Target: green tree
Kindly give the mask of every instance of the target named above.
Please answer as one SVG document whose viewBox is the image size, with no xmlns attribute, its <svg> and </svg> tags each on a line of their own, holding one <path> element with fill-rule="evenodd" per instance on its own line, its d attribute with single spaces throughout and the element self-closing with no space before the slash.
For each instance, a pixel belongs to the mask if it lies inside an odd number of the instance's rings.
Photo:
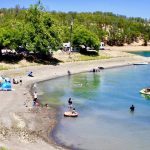
<svg viewBox="0 0 150 150">
<path fill-rule="evenodd" d="M 23 32 L 22 23 L 17 21 L 9 21 L 9 25 L 5 27 L 1 27 L 0 40 L 0 47 L 3 48 L 5 47 L 11 49 L 16 49 L 21 45 L 22 45 L 23 34 L 22 34 Z"/>
<path fill-rule="evenodd" d="M 83 45 L 87 48 L 88 47 L 90 47 L 96 50 L 100 49 L 99 48 L 100 43 L 99 39 L 96 34 L 93 33 L 85 28 L 86 27 L 81 26 L 79 27 L 78 27 L 74 30 L 73 41 L 73 45 L 79 47 L 77 46 Z"/>
<path fill-rule="evenodd" d="M 25 29 L 24 39 L 23 43 L 24 47 L 30 51 L 37 52 L 45 54 L 48 54 L 50 49 L 54 50 L 58 48 L 61 44 L 61 39 L 59 36 L 59 34 L 60 28 L 55 24 L 54 23 L 50 17 L 50 15 L 46 12 L 43 11 L 43 7 L 38 3 L 39 4 L 33 5 L 27 10 L 26 15 L 26 19 L 25 17 L 26 22 Z"/>
<path fill-rule="evenodd" d="M 7 9 L 2 7 L 0 10 L 0 49 L 4 48 L 16 49 L 20 46 L 22 46 L 26 49 L 30 51 L 47 54 L 49 51 L 49 49 L 55 50 L 59 48 L 62 44 L 62 42 L 66 42 L 70 41 L 70 22 L 73 18 L 74 22 L 73 29 L 74 38 L 73 36 L 73 43 L 75 46 L 84 45 L 91 48 L 98 49 L 100 41 L 104 39 L 108 41 L 106 42 L 111 45 L 122 45 L 125 43 L 129 44 L 140 39 L 144 41 L 143 45 L 147 45 L 147 43 L 150 39 L 150 29 L 149 20 L 144 19 L 140 18 L 128 18 L 124 16 L 118 15 L 113 14 L 113 13 L 93 12 L 92 13 L 88 12 L 81 13 L 71 12 L 66 13 L 64 12 L 58 12 L 54 11 L 50 12 L 46 12 L 40 1 L 36 5 L 32 5 L 29 9 L 20 8 L 19 5 L 14 8 Z M 1 50 L 0 53 L 1 56 Z"/>
</svg>

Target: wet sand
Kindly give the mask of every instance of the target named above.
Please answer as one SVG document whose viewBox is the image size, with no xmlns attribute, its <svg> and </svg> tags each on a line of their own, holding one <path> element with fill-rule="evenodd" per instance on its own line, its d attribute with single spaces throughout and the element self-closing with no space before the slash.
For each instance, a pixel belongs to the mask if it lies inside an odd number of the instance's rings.
<svg viewBox="0 0 150 150">
<path fill-rule="evenodd" d="M 32 100 L 33 98 L 31 93 L 30 93 L 33 83 L 63 76 L 68 75 L 68 69 L 72 74 L 89 71 L 94 68 L 102 67 L 107 68 L 124 66 L 139 62 L 150 62 L 150 59 L 139 56 L 132 54 L 126 53 L 123 49 L 117 50 L 110 49 L 102 52 L 113 58 L 107 59 L 90 61 L 62 63 L 56 66 L 48 65 L 33 66 L 3 71 L 0 72 L 0 74 L 12 78 L 13 77 L 24 80 L 22 85 L 18 84 L 13 86 L 14 91 L 5 92 L 7 91 L 0 91 L 0 100 L 1 104 L 0 111 L 0 147 L 3 146 L 11 150 L 28 150 L 30 149 L 35 150 L 39 149 L 42 150 L 46 150 L 65 149 L 56 145 L 52 138 L 49 137 L 49 134 L 53 129 L 57 123 L 57 109 L 50 106 L 49 109 L 42 107 L 32 108 Z M 34 72 L 33 73 L 34 77 L 28 77 L 26 73 L 30 71 Z"/>
</svg>

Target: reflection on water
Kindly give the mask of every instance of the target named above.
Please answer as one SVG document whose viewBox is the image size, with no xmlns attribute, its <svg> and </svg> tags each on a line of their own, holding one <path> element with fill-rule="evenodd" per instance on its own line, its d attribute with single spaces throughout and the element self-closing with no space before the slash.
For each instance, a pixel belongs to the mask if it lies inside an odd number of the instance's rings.
<svg viewBox="0 0 150 150">
<path fill-rule="evenodd" d="M 150 138 L 150 101 L 146 101 L 145 97 L 141 96 L 139 92 L 142 88 L 150 86 L 150 66 L 148 65 L 136 67 L 134 66 L 105 70 L 98 73 L 84 73 L 70 76 L 69 78 L 67 77 L 59 78 L 55 80 L 47 81 L 40 84 L 40 88 L 39 90 L 44 92 L 44 95 L 41 96 L 44 102 L 59 106 L 61 110 L 59 118 L 59 123 L 55 132 L 55 139 L 60 143 L 67 146 L 73 147 L 78 149 L 95 150 L 149 150 L 150 144 L 149 140 Z M 63 113 L 67 108 L 67 101 L 69 97 L 72 97 L 74 105 L 79 113 L 79 117 L 75 118 L 64 118 Z M 135 109 L 134 113 L 130 113 L 129 107 L 134 103 Z"/>
<path fill-rule="evenodd" d="M 141 94 L 141 96 L 148 100 L 150 100 L 150 95 Z"/>
</svg>

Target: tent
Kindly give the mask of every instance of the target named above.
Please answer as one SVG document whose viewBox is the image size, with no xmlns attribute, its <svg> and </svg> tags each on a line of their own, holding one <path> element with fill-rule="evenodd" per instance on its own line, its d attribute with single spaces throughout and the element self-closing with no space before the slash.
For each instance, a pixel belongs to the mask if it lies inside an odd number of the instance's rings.
<svg viewBox="0 0 150 150">
<path fill-rule="evenodd" d="M 5 78 L 1 76 L 0 77 L 0 90 L 9 91 L 13 90 L 12 89 L 11 80 L 10 78 Z"/>
<path fill-rule="evenodd" d="M 7 82 L 3 82 L 1 88 L 2 90 L 7 91 L 11 91 L 12 89 L 11 83 L 6 81 Z"/>
</svg>

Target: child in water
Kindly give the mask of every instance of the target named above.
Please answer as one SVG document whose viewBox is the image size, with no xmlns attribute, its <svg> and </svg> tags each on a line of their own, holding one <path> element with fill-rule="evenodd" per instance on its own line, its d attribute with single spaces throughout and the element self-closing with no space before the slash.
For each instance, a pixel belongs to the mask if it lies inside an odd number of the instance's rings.
<svg viewBox="0 0 150 150">
<path fill-rule="evenodd" d="M 73 108 L 72 113 L 73 114 L 75 114 L 76 113 L 75 108 Z"/>
</svg>

